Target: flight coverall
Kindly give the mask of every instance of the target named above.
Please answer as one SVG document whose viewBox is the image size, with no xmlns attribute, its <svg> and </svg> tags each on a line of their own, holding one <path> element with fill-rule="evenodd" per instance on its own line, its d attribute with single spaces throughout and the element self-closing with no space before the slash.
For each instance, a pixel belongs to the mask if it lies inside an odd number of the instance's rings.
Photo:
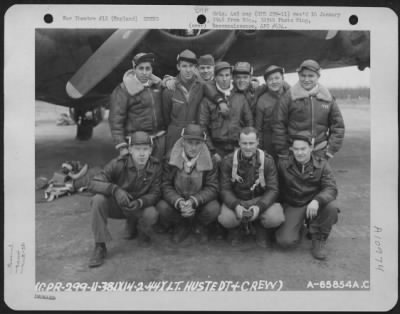
<svg viewBox="0 0 400 314">
<path fill-rule="evenodd" d="M 223 203 L 218 220 L 222 226 L 229 229 L 237 227 L 242 223 L 236 216 L 235 211 L 236 206 L 240 204 L 246 208 L 255 205 L 259 206 L 260 210 L 258 218 L 264 228 L 272 228 L 280 226 L 284 220 L 283 210 L 280 204 L 276 202 L 278 195 L 278 180 L 276 168 L 272 157 L 257 150 L 257 152 L 250 160 L 241 155 L 240 149 L 226 156 L 221 163 L 221 181 L 220 183 L 221 195 Z M 237 153 L 238 163 L 236 172 L 239 177 L 233 178 L 234 154 Z M 259 172 L 262 171 L 260 156 L 264 155 L 263 175 L 265 184 L 261 184 Z"/>
</svg>

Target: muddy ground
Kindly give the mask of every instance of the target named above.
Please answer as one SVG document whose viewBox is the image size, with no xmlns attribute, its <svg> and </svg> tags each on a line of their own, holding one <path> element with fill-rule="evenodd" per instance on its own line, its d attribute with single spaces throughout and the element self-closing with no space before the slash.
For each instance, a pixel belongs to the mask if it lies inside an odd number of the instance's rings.
<svg viewBox="0 0 400 314">
<path fill-rule="evenodd" d="M 207 245 L 199 245 L 194 238 L 190 238 L 181 247 L 171 244 L 167 235 L 158 235 L 152 248 L 140 248 L 135 240 L 130 241 L 122 239 L 124 220 L 109 220 L 109 226 L 114 239 L 108 246 L 109 255 L 104 265 L 100 268 L 90 269 L 87 264 L 94 245 L 90 225 L 89 195 L 81 194 L 61 198 L 49 203 L 43 199 L 43 190 L 36 192 L 36 282 L 59 282 L 130 281 L 143 282 L 167 280 L 173 281 L 208 280 L 218 281 L 223 280 L 241 281 L 264 280 L 272 281 L 283 280 L 282 290 L 306 290 L 308 281 L 332 280 L 359 281 L 369 280 L 370 274 L 369 234 L 370 216 L 370 124 L 369 105 L 341 105 L 346 125 L 346 135 L 343 147 L 331 162 L 338 183 L 341 214 L 328 242 L 329 257 L 327 261 L 315 261 L 309 253 L 311 241 L 304 239 L 297 250 L 283 251 L 277 248 L 269 249 L 262 249 L 256 246 L 253 239 L 249 238 L 238 247 L 232 247 L 223 241 L 211 240 Z M 36 119 L 36 177 L 43 176 L 50 178 L 64 160 L 79 160 L 93 166 L 102 166 L 115 156 L 107 121 L 103 121 L 94 131 L 93 139 L 86 142 L 75 141 L 75 126 L 56 126 L 55 121 L 59 112 L 56 107 L 38 103 Z"/>
</svg>

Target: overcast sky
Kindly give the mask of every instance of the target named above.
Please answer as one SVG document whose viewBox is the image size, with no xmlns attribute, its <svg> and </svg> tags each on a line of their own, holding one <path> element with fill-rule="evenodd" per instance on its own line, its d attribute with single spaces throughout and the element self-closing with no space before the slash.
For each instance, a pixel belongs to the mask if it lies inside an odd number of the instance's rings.
<svg viewBox="0 0 400 314">
<path fill-rule="evenodd" d="M 358 70 L 356 66 L 341 68 L 333 69 L 322 69 L 320 78 L 319 82 L 327 87 L 351 87 L 349 88 L 358 87 L 370 87 L 370 68 L 367 68 L 362 71 Z M 290 73 L 285 75 L 285 79 L 290 85 L 294 85 L 298 81 L 298 77 L 297 73 Z"/>
</svg>

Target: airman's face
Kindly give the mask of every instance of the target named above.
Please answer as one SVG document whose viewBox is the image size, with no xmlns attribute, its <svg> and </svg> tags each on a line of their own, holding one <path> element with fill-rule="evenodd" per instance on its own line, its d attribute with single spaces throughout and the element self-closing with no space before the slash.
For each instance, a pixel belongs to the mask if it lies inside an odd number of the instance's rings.
<svg viewBox="0 0 400 314">
<path fill-rule="evenodd" d="M 221 69 L 223 70 L 219 71 L 215 78 L 215 80 L 220 88 L 224 89 L 228 89 L 230 87 L 232 78 L 231 71 L 230 69 Z"/>
<path fill-rule="evenodd" d="M 203 141 L 194 139 L 184 139 L 183 142 L 184 151 L 186 155 L 190 158 L 192 158 L 196 157 L 199 153 L 200 152 Z"/>
<path fill-rule="evenodd" d="M 193 78 L 195 69 L 195 65 L 192 63 L 185 61 L 180 60 L 177 66 L 177 68 L 181 75 L 184 79 L 189 80 Z"/>
<path fill-rule="evenodd" d="M 145 83 L 149 80 L 150 80 L 152 73 L 152 64 L 149 62 L 143 62 L 136 65 L 135 69 L 136 75 L 136 76 L 140 82 Z"/>
<path fill-rule="evenodd" d="M 318 82 L 319 76 L 317 73 L 307 69 L 303 69 L 298 73 L 299 77 L 299 81 L 301 86 L 306 90 L 310 90 L 314 88 L 317 84 Z"/>
<path fill-rule="evenodd" d="M 251 76 L 248 74 L 235 74 L 233 77 L 233 78 L 235 85 L 238 89 L 238 90 L 243 91 L 247 90 L 249 88 L 251 80 Z"/>
<path fill-rule="evenodd" d="M 254 132 L 252 132 L 248 134 L 241 133 L 240 135 L 239 142 L 239 146 L 241 150 L 241 151 L 246 158 L 250 158 L 251 157 L 256 153 L 259 142 L 257 136 Z"/>
<path fill-rule="evenodd" d="M 283 83 L 283 76 L 280 72 L 276 72 L 271 74 L 267 77 L 267 79 L 266 83 L 270 91 L 278 92 L 282 87 Z"/>
<path fill-rule="evenodd" d="M 308 162 L 310 160 L 311 156 L 312 148 L 310 144 L 305 141 L 299 140 L 294 140 L 294 141 L 290 149 L 291 149 L 295 158 L 299 163 L 304 164 Z"/>
<path fill-rule="evenodd" d="M 142 166 L 146 165 L 147 162 L 152 152 L 152 146 L 147 144 L 143 144 L 137 145 L 136 144 L 129 147 L 129 151 L 133 159 L 136 164 Z"/>
<path fill-rule="evenodd" d="M 214 66 L 208 65 L 199 65 L 198 70 L 200 75 L 203 80 L 208 81 L 212 79 L 213 77 L 214 70 Z"/>
</svg>

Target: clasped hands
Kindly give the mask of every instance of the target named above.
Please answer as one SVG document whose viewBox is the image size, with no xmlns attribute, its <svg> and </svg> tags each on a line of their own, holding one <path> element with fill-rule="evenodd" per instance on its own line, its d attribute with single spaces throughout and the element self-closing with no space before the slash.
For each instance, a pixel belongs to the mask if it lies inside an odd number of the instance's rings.
<svg viewBox="0 0 400 314">
<path fill-rule="evenodd" d="M 140 204 L 138 200 L 133 199 L 133 197 L 125 190 L 119 187 L 117 187 L 114 191 L 113 195 L 115 200 L 117 204 L 121 209 L 125 215 L 130 215 L 138 209 L 140 208 Z"/>
<path fill-rule="evenodd" d="M 240 204 L 236 206 L 235 211 L 237 218 L 242 221 L 254 221 L 259 215 L 260 210 L 259 206 L 255 205 L 250 206 L 249 208 L 246 208 Z"/>
<path fill-rule="evenodd" d="M 188 218 L 194 216 L 195 212 L 195 210 L 193 207 L 193 200 L 189 199 L 187 201 L 183 200 L 179 201 L 178 206 L 181 213 L 182 217 Z"/>
</svg>

